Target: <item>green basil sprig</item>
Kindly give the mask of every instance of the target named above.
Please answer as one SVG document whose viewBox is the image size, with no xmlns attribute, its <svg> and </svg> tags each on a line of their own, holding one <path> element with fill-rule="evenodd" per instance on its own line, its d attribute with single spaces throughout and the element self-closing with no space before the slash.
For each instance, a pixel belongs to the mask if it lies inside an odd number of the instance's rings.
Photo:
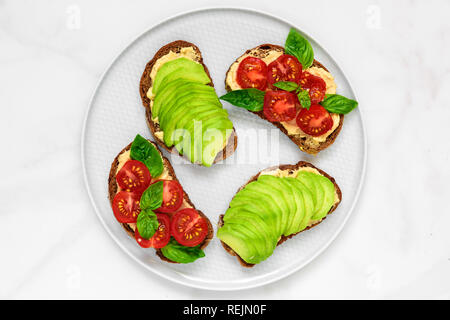
<svg viewBox="0 0 450 320">
<path fill-rule="evenodd" d="M 297 31 L 293 28 L 291 28 L 285 43 L 285 52 L 296 57 L 302 65 L 304 70 L 305 69 L 309 68 L 312 64 L 314 60 L 314 53 L 311 45 L 308 40 L 307 40 Z"/>
<path fill-rule="evenodd" d="M 321 102 L 320 103 L 326 110 L 332 113 L 341 114 L 347 114 L 357 107 L 358 106 L 358 102 L 354 100 L 345 97 L 337 94 L 326 94 L 325 99 Z"/>
<path fill-rule="evenodd" d="M 310 97 L 308 91 L 304 90 L 300 90 L 297 94 L 299 101 L 302 107 L 308 109 L 308 111 L 311 105 L 311 102 Z"/>
<path fill-rule="evenodd" d="M 140 206 L 141 210 L 145 210 L 147 209 L 154 210 L 160 208 L 162 204 L 163 198 L 163 181 L 158 181 L 158 182 L 151 184 L 143 193 L 140 200 Z"/>
<path fill-rule="evenodd" d="M 139 214 L 137 218 L 136 226 L 139 233 L 142 238 L 147 240 L 151 238 L 154 234 L 158 228 L 159 224 L 156 214 L 151 210 L 149 209 L 143 209 Z"/>
<path fill-rule="evenodd" d="M 297 90 L 299 87 L 300 86 L 296 83 L 291 81 L 280 81 L 273 84 L 273 86 L 274 86 L 285 91 L 289 91 L 289 92 Z"/>
<path fill-rule="evenodd" d="M 309 110 L 311 103 L 310 97 L 308 91 L 302 89 L 300 84 L 290 81 L 282 81 L 272 84 L 276 87 L 289 92 L 295 91 L 295 92 L 302 107 L 307 109 Z"/>
<path fill-rule="evenodd" d="M 250 111 L 255 112 L 263 110 L 264 98 L 265 92 L 254 88 L 250 88 L 248 89 L 244 89 L 231 91 L 224 95 L 219 98 L 230 103 L 236 106 L 244 108 Z"/>
<path fill-rule="evenodd" d="M 172 261 L 180 263 L 190 263 L 196 260 L 205 256 L 205 253 L 200 249 L 200 245 L 194 247 L 190 247 L 184 246 L 180 244 L 172 237 L 169 242 L 165 247 L 161 248 L 162 254 L 167 258 Z"/>
<path fill-rule="evenodd" d="M 157 177 L 162 173 L 164 168 L 162 159 L 160 154 L 154 145 L 144 138 L 138 134 L 132 143 L 130 152 L 130 156 L 133 160 L 137 160 L 143 162 L 149 170 L 150 173 L 153 179 Z"/>
</svg>

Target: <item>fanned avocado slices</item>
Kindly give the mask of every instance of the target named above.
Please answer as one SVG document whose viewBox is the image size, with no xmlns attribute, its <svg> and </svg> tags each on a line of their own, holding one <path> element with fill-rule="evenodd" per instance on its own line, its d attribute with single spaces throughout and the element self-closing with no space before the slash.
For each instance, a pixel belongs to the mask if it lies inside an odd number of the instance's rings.
<svg viewBox="0 0 450 320">
<path fill-rule="evenodd" d="M 256 181 L 252 181 L 237 193 L 230 203 L 230 206 L 223 217 L 223 226 L 218 230 L 217 235 L 220 239 L 238 254 L 240 258 L 247 263 L 252 264 L 258 263 L 268 258 L 273 252 L 278 242 L 282 236 L 288 237 L 303 230 L 316 221 L 321 219 L 329 212 L 335 201 L 335 185 L 327 177 L 315 172 L 300 170 L 296 177 L 281 177 L 268 174 L 260 174 Z"/>
<path fill-rule="evenodd" d="M 159 124 L 159 128 L 163 133 L 164 144 L 169 148 L 174 147 L 181 154 L 187 157 L 191 162 L 201 164 L 205 166 L 211 166 L 219 152 L 224 149 L 233 129 L 233 125 L 228 116 L 228 112 L 223 108 L 213 87 L 208 85 L 211 81 L 203 66 L 199 63 L 186 58 L 177 58 L 162 65 L 157 72 L 152 89 L 153 100 L 151 106 L 152 119 Z"/>
</svg>

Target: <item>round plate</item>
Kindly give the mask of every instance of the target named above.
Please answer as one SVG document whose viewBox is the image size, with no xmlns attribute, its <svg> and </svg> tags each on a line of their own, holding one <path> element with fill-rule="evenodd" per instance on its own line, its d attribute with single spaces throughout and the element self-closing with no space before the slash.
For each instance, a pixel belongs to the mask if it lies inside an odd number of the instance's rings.
<svg viewBox="0 0 450 320">
<path fill-rule="evenodd" d="M 278 280 L 302 268 L 324 250 L 337 235 L 350 215 L 358 197 L 364 174 L 366 151 L 365 135 L 359 107 L 345 118 L 344 126 L 335 143 L 315 157 L 304 153 L 276 128 L 245 110 L 224 103 L 236 128 L 239 140 L 238 147 L 233 156 L 223 163 L 206 168 L 187 163 L 177 156 L 163 152 L 172 162 L 179 180 L 195 205 L 207 215 L 216 229 L 219 215 L 224 213 L 237 189 L 259 171 L 267 167 L 282 164 L 294 164 L 301 160 L 309 161 L 334 177 L 342 190 L 343 199 L 338 209 L 319 225 L 294 237 L 277 248 L 271 257 L 253 268 L 244 268 L 222 248 L 219 240 L 215 238 L 205 250 L 206 256 L 191 264 L 171 264 L 161 261 L 152 249 L 142 249 L 126 233 L 115 219 L 108 200 L 107 183 L 111 163 L 116 155 L 139 133 L 144 136 L 153 139 L 145 121 L 144 112 L 138 90 L 140 78 L 146 64 L 160 47 L 172 41 L 182 39 L 196 44 L 201 50 L 205 63 L 209 69 L 219 96 L 225 93 L 224 80 L 226 72 L 233 61 L 247 50 L 263 43 L 283 45 L 292 24 L 264 13 L 239 9 L 221 9 L 215 8 L 191 12 L 171 18 L 155 26 L 133 41 L 116 59 L 101 79 L 93 97 L 86 117 L 82 140 L 82 162 L 88 192 L 98 216 L 106 229 L 119 246 L 136 261 L 150 271 L 170 280 L 193 287 L 218 290 L 231 290 L 255 287 Z M 334 76 L 338 87 L 338 93 L 356 99 L 347 79 L 336 63 L 324 49 L 306 34 L 313 47 L 316 59 L 326 66 Z"/>
</svg>

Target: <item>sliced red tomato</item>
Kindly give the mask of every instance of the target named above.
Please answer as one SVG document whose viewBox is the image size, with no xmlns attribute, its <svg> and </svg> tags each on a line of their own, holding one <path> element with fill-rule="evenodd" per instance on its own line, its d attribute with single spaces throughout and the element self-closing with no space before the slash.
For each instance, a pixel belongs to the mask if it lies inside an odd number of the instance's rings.
<svg viewBox="0 0 450 320">
<path fill-rule="evenodd" d="M 116 176 L 116 180 L 120 188 L 125 191 L 134 192 L 139 194 L 146 190 L 149 185 L 151 180 L 151 176 L 149 171 L 145 164 L 139 161 L 135 160 L 128 160 L 119 171 Z"/>
<path fill-rule="evenodd" d="M 295 118 L 296 114 L 296 105 L 298 100 L 295 94 L 285 91 L 272 91 L 270 90 L 266 92 L 264 99 L 263 113 L 268 120 L 272 122 L 283 122 L 291 120 Z"/>
<path fill-rule="evenodd" d="M 241 61 L 238 67 L 237 72 L 237 82 L 241 88 L 255 88 L 261 90 L 265 90 L 267 86 L 267 67 L 266 63 L 262 60 L 258 58 L 254 57 L 247 57 Z"/>
<path fill-rule="evenodd" d="M 296 57 L 287 54 L 283 54 L 275 60 L 268 65 L 268 74 L 267 78 L 269 83 L 273 84 L 280 81 L 289 81 L 299 83 L 302 73 L 302 66 Z"/>
<path fill-rule="evenodd" d="M 320 102 L 324 99 L 326 90 L 326 85 L 325 81 L 321 78 L 310 73 L 305 71 L 302 75 L 300 82 L 302 88 L 308 91 L 310 98 L 312 104 L 316 104 Z"/>
<path fill-rule="evenodd" d="M 171 235 L 181 244 L 185 246 L 193 247 L 203 242 L 208 232 L 208 225 L 205 219 L 201 217 L 195 209 L 188 208 L 179 211 L 172 217 L 171 228 Z"/>
<path fill-rule="evenodd" d="M 301 109 L 296 119 L 297 124 L 303 132 L 312 136 L 319 136 L 325 133 L 331 129 L 333 125 L 333 120 L 329 112 L 325 108 L 320 105 L 315 104 L 310 106 L 309 110 L 305 108 Z"/>
<path fill-rule="evenodd" d="M 119 191 L 115 196 L 113 200 L 112 206 L 113 212 L 117 220 L 121 223 L 131 223 L 136 222 L 138 214 L 140 213 L 140 207 L 139 203 L 140 199 L 140 194 L 124 191 Z"/>
<path fill-rule="evenodd" d="M 166 246 L 170 239 L 170 218 L 165 214 L 156 213 L 159 224 L 159 227 L 153 236 L 148 240 L 141 237 L 136 227 L 135 232 L 135 238 L 137 242 L 141 247 L 146 248 L 152 247 L 158 249 Z"/>
<path fill-rule="evenodd" d="M 183 201 L 183 195 L 184 195 L 182 187 L 177 181 L 173 180 L 159 180 L 154 183 L 159 181 L 163 181 L 163 201 L 161 207 L 156 210 L 159 212 L 168 213 L 172 213 L 179 209 Z"/>
</svg>

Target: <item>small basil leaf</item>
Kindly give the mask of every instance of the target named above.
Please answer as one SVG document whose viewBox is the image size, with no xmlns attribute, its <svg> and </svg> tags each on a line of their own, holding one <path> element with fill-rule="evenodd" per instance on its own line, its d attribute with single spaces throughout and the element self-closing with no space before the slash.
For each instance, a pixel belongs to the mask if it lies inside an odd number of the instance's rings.
<svg viewBox="0 0 450 320">
<path fill-rule="evenodd" d="M 147 240 L 151 238 L 159 227 L 159 222 L 158 222 L 156 214 L 151 210 L 147 209 L 148 210 L 141 210 L 137 218 L 136 226 L 139 233 L 142 238 Z"/>
<path fill-rule="evenodd" d="M 281 81 L 273 84 L 273 86 L 274 86 L 280 89 L 287 91 L 292 91 L 296 90 L 299 86 L 297 83 L 289 81 Z"/>
<path fill-rule="evenodd" d="M 234 90 L 220 97 L 221 99 L 230 103 L 236 106 L 244 108 L 250 111 L 260 111 L 263 109 L 264 99 L 265 92 L 254 88 L 250 88 L 248 89 Z"/>
<path fill-rule="evenodd" d="M 346 114 L 350 112 L 358 106 L 358 102 L 356 101 L 337 94 L 327 94 L 325 98 L 320 104 L 328 111 L 332 113 L 341 114 Z"/>
<path fill-rule="evenodd" d="M 147 209 L 154 210 L 161 207 L 163 199 L 163 181 L 158 181 L 158 182 L 151 184 L 143 193 L 140 200 L 140 206 L 141 210 L 145 210 Z"/>
<path fill-rule="evenodd" d="M 187 247 L 180 244 L 172 237 L 167 245 L 161 249 L 162 254 L 167 258 L 172 261 L 180 263 L 189 263 L 193 262 L 199 258 L 201 258 L 205 256 L 204 252 L 200 249 L 200 245 L 193 247 Z"/>
<path fill-rule="evenodd" d="M 131 146 L 130 155 L 133 160 L 137 160 L 143 162 L 149 170 L 150 173 L 153 179 L 157 177 L 163 172 L 164 167 L 163 162 L 161 156 L 159 152 L 154 145 L 144 138 L 138 134 L 135 138 Z"/>
<path fill-rule="evenodd" d="M 311 105 L 311 102 L 310 97 L 308 91 L 304 90 L 300 90 L 297 95 L 300 103 L 302 107 L 308 109 L 308 111 Z"/>
<path fill-rule="evenodd" d="M 303 69 L 309 68 L 312 64 L 314 60 L 314 53 L 311 44 L 297 31 L 293 28 L 291 28 L 285 43 L 285 52 L 296 57 L 302 65 Z"/>
</svg>

